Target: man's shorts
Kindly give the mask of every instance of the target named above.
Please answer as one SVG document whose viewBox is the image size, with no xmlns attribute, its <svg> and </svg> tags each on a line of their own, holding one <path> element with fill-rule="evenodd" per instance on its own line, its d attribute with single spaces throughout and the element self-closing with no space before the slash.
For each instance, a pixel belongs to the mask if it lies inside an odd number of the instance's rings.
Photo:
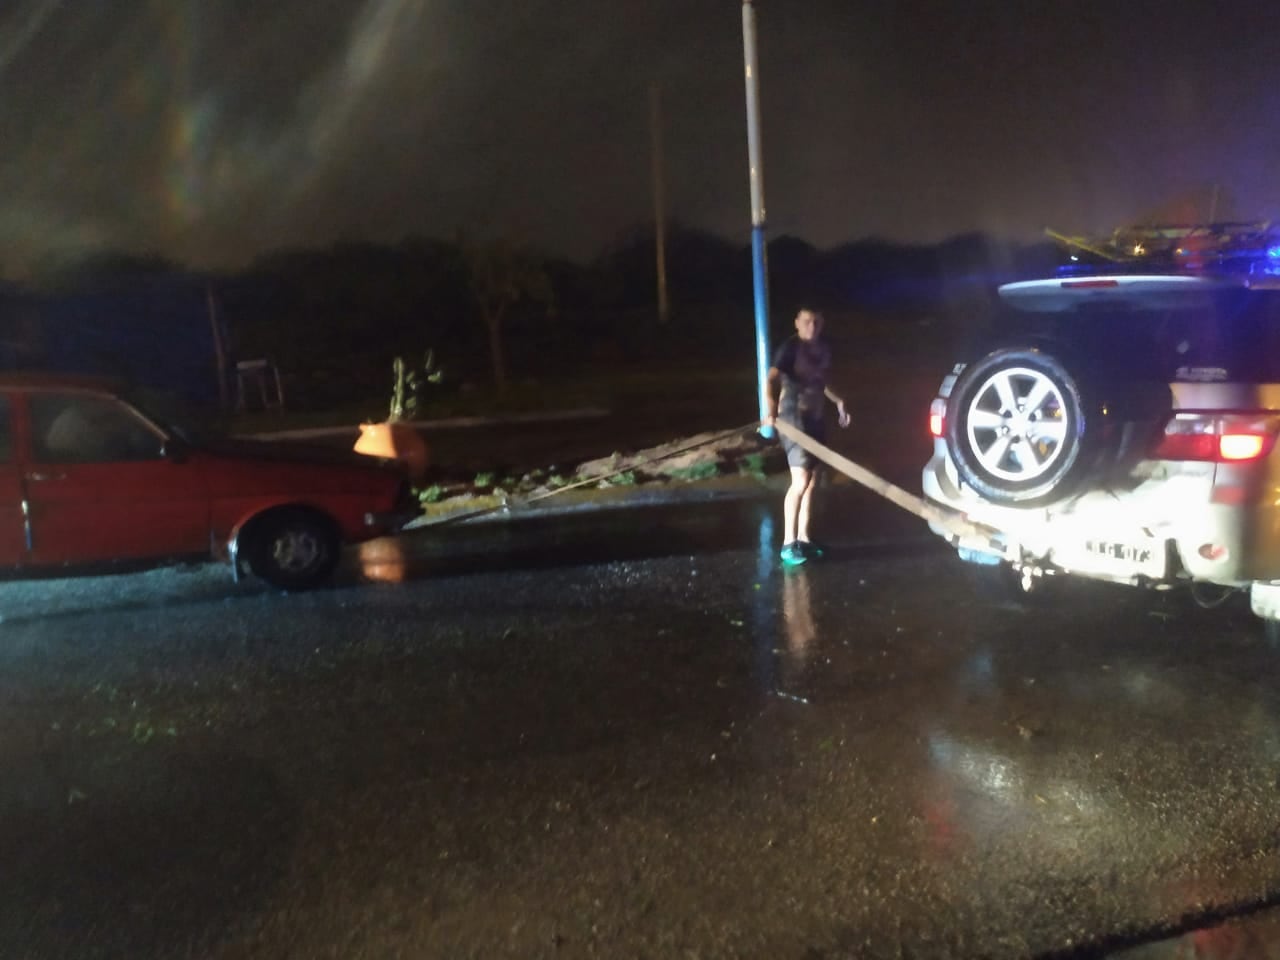
<svg viewBox="0 0 1280 960">
<path fill-rule="evenodd" d="M 789 467 L 813 470 L 822 462 L 790 438 L 780 435 L 781 442 Z M 825 422 L 821 416 L 814 417 L 802 417 L 799 423 L 790 420 L 786 421 L 799 427 L 802 432 L 821 443 L 825 443 Z"/>
</svg>

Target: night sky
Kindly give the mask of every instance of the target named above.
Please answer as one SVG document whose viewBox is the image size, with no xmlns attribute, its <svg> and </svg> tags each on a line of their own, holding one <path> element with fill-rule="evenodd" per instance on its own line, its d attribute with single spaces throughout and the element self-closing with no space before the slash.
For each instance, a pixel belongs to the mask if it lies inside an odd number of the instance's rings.
<svg viewBox="0 0 1280 960">
<path fill-rule="evenodd" d="M 463 226 L 480 235 L 505 234 L 577 260 L 594 256 L 637 222 L 651 219 L 648 86 L 662 85 L 670 217 L 745 242 L 750 232 L 740 4 L 737 0 L 5 0 L 0 9 L 0 268 L 12 275 L 49 252 L 104 247 L 153 252 L 201 266 L 236 267 L 267 248 L 348 240 L 395 241 L 409 234 L 448 237 Z M 1156 2 L 758 0 L 765 173 L 770 236 L 790 233 L 823 247 L 871 235 L 925 243 L 975 228 L 1021 239 L 1050 226 L 1070 232 L 1105 229 L 1196 198 L 1205 217 L 1216 184 L 1220 216 L 1280 216 L 1280 31 L 1251 4 Z"/>
</svg>

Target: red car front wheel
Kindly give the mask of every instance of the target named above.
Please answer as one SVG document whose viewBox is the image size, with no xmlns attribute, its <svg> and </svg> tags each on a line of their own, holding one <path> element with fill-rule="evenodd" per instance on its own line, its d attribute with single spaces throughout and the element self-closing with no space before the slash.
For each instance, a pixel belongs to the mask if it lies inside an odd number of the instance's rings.
<svg viewBox="0 0 1280 960">
<path fill-rule="evenodd" d="M 250 569 L 257 576 L 276 587 L 287 590 L 301 590 L 315 587 L 329 578 L 339 559 L 340 541 L 333 524 L 325 517 L 315 512 L 301 509 L 285 509 L 271 512 L 257 519 L 248 531 L 247 556 Z"/>
</svg>

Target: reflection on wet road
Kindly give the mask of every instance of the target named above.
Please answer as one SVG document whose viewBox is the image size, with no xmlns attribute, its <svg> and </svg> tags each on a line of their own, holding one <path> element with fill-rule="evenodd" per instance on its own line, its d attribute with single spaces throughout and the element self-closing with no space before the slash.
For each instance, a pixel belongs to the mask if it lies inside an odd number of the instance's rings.
<svg viewBox="0 0 1280 960">
<path fill-rule="evenodd" d="M 1181 600 L 1094 585 L 1065 585 L 1048 607 L 1021 607 L 980 595 L 975 578 L 910 519 L 837 489 L 822 523 L 829 559 L 784 571 L 777 562 L 776 503 L 718 501 L 439 529 L 354 550 L 335 589 L 293 597 L 230 582 L 219 569 L 0 588 L 0 752 L 13 775 L 0 784 L 0 940 L 34 956 L 367 957 L 541 956 L 944 957 L 1097 956 L 1269 902 L 1279 888 L 1280 699 L 1273 688 L 1278 661 L 1241 605 L 1203 612 Z M 1232 927 L 1197 933 L 1201 946 L 1246 942 Z M 216 886 L 203 901 L 191 894 L 202 875 Z"/>
</svg>

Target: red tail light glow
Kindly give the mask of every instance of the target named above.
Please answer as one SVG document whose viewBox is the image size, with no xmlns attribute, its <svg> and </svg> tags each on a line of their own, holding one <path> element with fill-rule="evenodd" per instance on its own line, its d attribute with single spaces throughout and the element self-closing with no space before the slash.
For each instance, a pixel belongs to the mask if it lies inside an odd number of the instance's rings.
<svg viewBox="0 0 1280 960">
<path fill-rule="evenodd" d="M 1227 434 L 1219 437 L 1218 452 L 1221 459 L 1227 461 L 1245 461 L 1259 458 L 1274 439 L 1254 434 Z"/>
<path fill-rule="evenodd" d="M 935 398 L 931 404 L 929 416 L 929 432 L 935 438 L 943 438 L 945 430 L 945 415 L 946 401 L 941 398 Z"/>
<path fill-rule="evenodd" d="M 1247 413 L 1222 415 L 1187 413 L 1179 413 L 1169 421 L 1161 438 L 1152 454 L 1153 459 L 1183 461 L 1246 462 L 1260 459 L 1272 452 L 1280 427 L 1280 418 L 1266 413 Z"/>
</svg>

